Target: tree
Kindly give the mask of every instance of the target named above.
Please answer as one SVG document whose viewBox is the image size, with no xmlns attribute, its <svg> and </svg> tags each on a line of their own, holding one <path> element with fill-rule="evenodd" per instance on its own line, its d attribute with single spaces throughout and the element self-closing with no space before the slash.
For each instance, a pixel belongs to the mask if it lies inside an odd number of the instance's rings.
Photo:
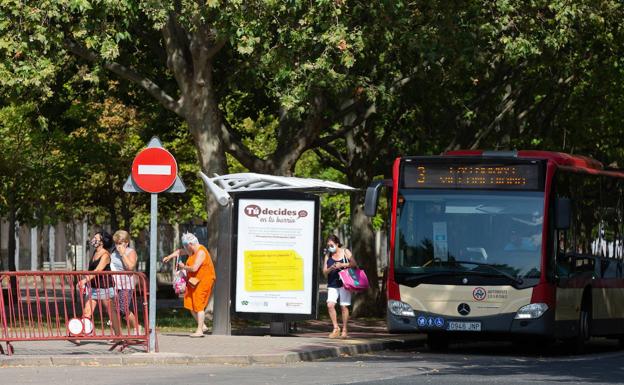
<svg viewBox="0 0 624 385">
<path fill-rule="evenodd" d="M 106 2 L 81 0 L 5 2 L 0 7 L 0 85 L 20 94 L 34 94 L 44 98 L 59 92 L 59 79 L 73 69 L 77 77 L 115 95 L 83 102 L 75 109 L 88 112 L 87 132 L 98 132 L 100 112 L 107 112 L 106 102 L 143 111 L 145 121 L 169 123 L 137 134 L 142 139 L 157 130 L 191 161 L 192 157 L 181 143 L 191 135 L 201 170 L 208 175 L 226 172 L 234 163 L 238 169 L 286 175 L 297 173 L 297 161 L 309 151 L 316 151 L 319 160 L 343 173 L 346 183 L 363 189 L 374 175 L 389 175 L 391 160 L 399 154 L 436 154 L 447 149 L 488 147 L 493 149 L 542 148 L 582 151 L 601 158 L 621 161 L 622 80 L 622 29 L 618 27 L 624 11 L 619 1 L 548 1 L 542 0 L 457 3 L 439 2 L 279 1 L 129 1 Z M 356 195 L 347 211 L 353 218 L 354 250 L 367 269 L 375 271 L 370 224 L 362 215 Z M 214 199 L 208 198 L 210 234 L 215 235 Z M 113 143 L 96 142 L 112 154 L 123 149 Z M 108 75 L 122 80 L 113 91 L 106 88 Z M 116 209 L 130 207 L 111 197 Z M 88 95 L 87 86 L 76 88 L 76 94 Z M 109 130 L 124 129 L 124 125 L 108 124 Z M 171 197 L 171 208 L 184 203 Z M 193 211 L 200 206 L 193 195 Z M 67 141 L 68 149 L 81 153 Z"/>
<path fill-rule="evenodd" d="M 89 92 L 81 93 L 62 91 L 57 93 L 58 99 L 71 101 L 62 108 L 58 108 L 54 123 L 65 134 L 58 142 L 64 157 L 58 164 L 63 168 L 57 177 L 58 188 L 68 198 L 58 203 L 57 208 L 66 214 L 63 219 L 69 221 L 76 218 L 89 217 L 94 224 L 108 224 L 112 230 L 126 229 L 135 236 L 149 225 L 149 194 L 129 194 L 122 191 L 122 187 L 129 175 L 133 159 L 154 134 L 158 134 L 164 146 L 174 154 L 179 166 L 179 176 L 189 184 L 187 194 L 162 194 L 159 213 L 174 222 L 206 217 L 202 204 L 197 204 L 197 198 L 203 196 L 201 185 L 191 181 L 197 181 L 197 160 L 188 136 L 188 130 L 175 119 L 168 119 L 150 104 L 127 96 L 132 93 L 120 86 L 119 82 L 103 77 L 97 82 L 92 82 Z M 84 84 L 79 79 L 65 84 L 65 90 L 80 89 Z"/>
<path fill-rule="evenodd" d="M 0 72 L 28 83 L 42 85 L 42 92 L 52 91 L 47 85 L 67 53 L 95 64 L 94 73 L 102 68 L 138 85 L 164 107 L 184 119 L 194 140 L 202 170 L 209 175 L 227 172 L 225 152 L 230 152 L 250 170 L 290 175 L 299 156 L 314 145 L 318 135 L 357 103 L 344 104 L 341 100 L 352 99 L 355 81 L 347 74 L 361 48 L 358 29 L 350 30 L 341 17 L 343 2 L 321 2 L 311 6 L 308 2 L 298 1 L 288 4 L 270 1 L 220 3 L 216 1 L 201 3 L 192 1 L 150 2 L 123 1 L 111 3 L 80 1 L 5 3 L 0 10 L 6 21 L 9 15 L 20 18 L 21 22 L 16 28 L 7 23 L 1 24 L 3 60 Z M 260 86 L 263 92 L 253 96 L 261 98 L 269 113 L 279 119 L 275 150 L 265 158 L 259 158 L 244 145 L 235 124 L 223 120 L 228 97 L 238 91 L 233 85 L 244 83 L 247 88 Z M 209 212 L 214 212 L 214 200 L 208 199 Z M 256 103 L 257 111 L 263 111 L 262 103 Z M 216 220 L 216 215 L 209 215 L 211 222 Z M 232 63 L 238 71 L 230 71 Z M 227 52 L 218 57 L 227 45 Z"/>
<path fill-rule="evenodd" d="M 40 207 L 36 204 L 44 200 L 47 191 L 45 183 L 46 177 L 54 166 L 48 163 L 51 159 L 49 131 L 45 130 L 45 123 L 37 118 L 35 103 L 25 103 L 18 105 L 10 103 L 0 108 L 0 162 L 1 166 L 0 181 L 0 205 L 5 210 L 0 210 L 0 215 L 6 214 L 9 225 L 8 254 L 8 270 L 16 271 L 15 261 L 13 257 L 17 247 L 15 239 L 17 221 L 24 223 L 33 223 L 36 216 L 36 210 Z"/>
</svg>

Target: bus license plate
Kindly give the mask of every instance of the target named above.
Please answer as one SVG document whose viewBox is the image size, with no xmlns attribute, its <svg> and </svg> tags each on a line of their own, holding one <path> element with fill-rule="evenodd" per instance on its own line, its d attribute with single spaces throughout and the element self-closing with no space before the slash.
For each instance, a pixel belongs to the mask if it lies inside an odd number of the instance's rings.
<svg viewBox="0 0 624 385">
<path fill-rule="evenodd" d="M 453 331 L 481 331 L 481 322 L 465 322 L 453 321 L 449 321 L 448 324 L 448 329 L 446 330 Z"/>
</svg>

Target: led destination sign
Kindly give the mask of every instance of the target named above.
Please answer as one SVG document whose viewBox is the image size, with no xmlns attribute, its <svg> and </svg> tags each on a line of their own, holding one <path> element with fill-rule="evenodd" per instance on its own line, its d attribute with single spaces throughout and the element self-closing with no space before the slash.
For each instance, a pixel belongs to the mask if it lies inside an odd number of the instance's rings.
<svg viewBox="0 0 624 385">
<path fill-rule="evenodd" d="M 540 167 L 536 164 L 515 164 L 511 165 L 489 164 L 444 164 L 407 164 L 404 169 L 404 187 L 409 188 L 460 188 L 483 189 L 505 189 L 536 190 L 540 189 Z"/>
</svg>

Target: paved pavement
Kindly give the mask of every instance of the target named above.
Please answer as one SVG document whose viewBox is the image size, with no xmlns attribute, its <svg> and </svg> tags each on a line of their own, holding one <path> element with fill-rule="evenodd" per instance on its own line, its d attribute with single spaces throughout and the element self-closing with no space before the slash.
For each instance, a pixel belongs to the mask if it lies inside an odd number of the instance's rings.
<svg viewBox="0 0 624 385">
<path fill-rule="evenodd" d="M 353 320 L 348 340 L 326 338 L 332 326 L 328 321 L 309 321 L 299 324 L 297 329 L 288 336 L 268 336 L 269 329 L 258 327 L 237 331 L 238 335 L 228 336 L 215 336 L 207 334 L 204 338 L 190 338 L 187 333 L 158 333 L 159 353 L 146 353 L 138 347 L 130 347 L 121 352 L 116 351 L 108 352 L 111 344 L 103 341 L 83 342 L 78 346 L 66 341 L 32 342 L 13 342 L 14 354 L 10 356 L 0 356 L 0 367 L 43 366 L 111 366 L 134 365 L 245 364 L 261 363 L 266 364 L 274 364 L 307 361 L 368 353 L 388 349 L 404 348 L 423 345 L 424 337 L 420 335 L 391 335 L 386 332 L 383 321 L 364 321 Z"/>
</svg>

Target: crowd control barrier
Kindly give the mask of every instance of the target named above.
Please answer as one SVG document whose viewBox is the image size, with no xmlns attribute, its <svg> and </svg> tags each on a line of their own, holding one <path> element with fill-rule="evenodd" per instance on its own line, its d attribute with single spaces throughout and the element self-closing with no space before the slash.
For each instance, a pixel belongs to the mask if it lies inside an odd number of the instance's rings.
<svg viewBox="0 0 624 385">
<path fill-rule="evenodd" d="M 0 272 L 0 354 L 12 355 L 14 350 L 12 343 L 24 341 L 69 341 L 79 345 L 81 340 L 96 340 L 111 341 L 110 351 L 118 348 L 122 350 L 131 345 L 141 345 L 149 352 L 148 290 L 146 276 L 142 273 L 131 272 L 55 271 L 22 271 L 18 272 Z M 2 342 L 6 342 L 6 353 L 2 346 Z"/>
</svg>

